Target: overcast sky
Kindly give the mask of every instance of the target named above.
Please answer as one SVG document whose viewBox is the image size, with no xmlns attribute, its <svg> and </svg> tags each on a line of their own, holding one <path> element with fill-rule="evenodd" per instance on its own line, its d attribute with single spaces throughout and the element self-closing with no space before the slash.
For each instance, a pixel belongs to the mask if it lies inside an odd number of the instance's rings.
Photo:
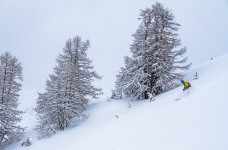
<svg viewBox="0 0 228 150">
<path fill-rule="evenodd" d="M 0 0 L 0 53 L 7 51 L 11 52 L 14 56 L 18 57 L 23 67 L 23 73 L 24 77 L 22 93 L 22 99 L 34 101 L 37 91 L 41 91 L 44 87 L 49 74 L 53 73 L 53 68 L 56 64 L 55 59 L 59 53 L 61 53 L 67 39 L 71 38 L 77 35 L 81 36 L 83 40 L 89 39 L 91 42 L 91 47 L 89 50 L 89 56 L 93 63 L 97 72 L 104 78 L 96 84 L 101 87 L 105 93 L 110 92 L 114 85 L 115 77 L 123 63 L 123 57 L 130 54 L 129 47 L 133 40 L 131 36 L 136 30 L 140 22 L 138 19 L 140 10 L 150 6 L 156 2 L 152 0 Z M 170 9 L 174 13 L 177 22 L 182 25 L 179 31 L 182 41 L 182 45 L 187 47 L 188 51 L 186 55 L 189 57 L 189 61 L 196 65 L 208 60 L 212 57 L 216 57 L 228 52 L 228 0 L 161 0 L 165 7 Z M 26 95 L 32 93 L 33 97 Z"/>
</svg>

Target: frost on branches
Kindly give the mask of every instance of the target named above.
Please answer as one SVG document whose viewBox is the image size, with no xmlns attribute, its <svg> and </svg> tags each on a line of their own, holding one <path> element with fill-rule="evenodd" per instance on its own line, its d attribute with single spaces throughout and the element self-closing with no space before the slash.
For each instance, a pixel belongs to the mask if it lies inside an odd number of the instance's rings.
<svg viewBox="0 0 228 150">
<path fill-rule="evenodd" d="M 191 64 L 186 64 L 187 57 L 183 57 L 186 51 L 186 47 L 180 47 L 182 42 L 178 38 L 177 32 L 180 26 L 179 24 L 174 21 L 174 16 L 170 10 L 164 8 L 162 4 L 156 2 L 156 4 L 151 7 L 141 11 L 140 17 L 141 23 L 136 31 L 133 35 L 134 41 L 130 48 L 132 54 L 132 58 L 125 57 L 125 66 L 117 76 L 117 80 L 116 83 L 118 83 L 116 90 L 119 91 L 120 88 L 125 94 L 133 97 L 136 99 L 147 99 L 150 97 L 152 97 L 172 88 L 174 80 L 179 80 L 183 78 L 182 70 L 188 70 Z"/>
<path fill-rule="evenodd" d="M 80 37 L 76 37 L 68 40 L 63 50 L 63 54 L 61 54 L 56 58 L 57 65 L 54 69 L 54 74 L 50 75 L 50 79 L 46 81 L 46 87 L 44 93 L 39 93 L 39 96 L 37 100 L 37 105 L 35 109 L 36 113 L 37 113 L 38 123 L 36 130 L 40 136 L 48 136 L 56 132 L 56 130 L 63 130 L 71 124 L 71 119 L 74 117 L 87 117 L 83 112 L 85 110 L 90 98 L 97 98 L 98 95 L 101 94 L 101 90 L 93 86 L 92 83 L 95 79 L 102 79 L 94 70 L 93 66 L 91 65 L 92 61 L 88 59 L 87 55 L 87 51 L 90 46 L 89 41 L 82 41 Z"/>
<path fill-rule="evenodd" d="M 19 94 L 18 94 L 21 89 L 21 85 L 20 81 L 22 81 L 22 68 L 20 63 L 19 63 L 17 58 L 12 56 L 10 53 L 6 52 L 0 56 L 0 147 L 8 144 L 11 143 L 16 140 L 19 140 L 21 136 L 25 129 L 21 127 L 16 124 L 21 121 L 22 114 L 23 112 L 17 109 L 19 104 L 18 100 L 19 96 Z"/>
</svg>

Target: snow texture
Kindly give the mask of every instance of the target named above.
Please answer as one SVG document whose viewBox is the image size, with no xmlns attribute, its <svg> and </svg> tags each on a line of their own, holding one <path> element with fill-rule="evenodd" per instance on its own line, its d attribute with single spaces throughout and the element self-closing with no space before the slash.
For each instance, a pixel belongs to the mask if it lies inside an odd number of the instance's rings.
<svg viewBox="0 0 228 150">
<path fill-rule="evenodd" d="M 77 127 L 65 129 L 65 132 L 59 132 L 50 138 L 38 140 L 34 136 L 32 146 L 21 148 L 19 142 L 5 149 L 8 150 L 39 150 L 43 149 L 68 150 L 73 150 L 77 149 L 82 150 L 150 150 L 152 149 L 161 150 L 223 150 L 228 149 L 228 126 L 227 115 L 228 111 L 227 90 L 228 72 L 227 68 L 228 62 L 228 54 L 209 61 L 193 68 L 187 72 L 187 77 L 183 80 L 190 82 L 192 86 L 189 90 L 189 95 L 183 97 L 178 102 L 174 99 L 183 93 L 182 86 L 157 96 L 155 101 L 149 102 L 149 100 L 139 101 L 131 101 L 125 97 L 123 100 L 113 100 L 107 103 L 106 99 L 97 100 L 90 103 L 86 113 L 91 115 L 88 119 L 82 119 Z M 196 72 L 201 76 L 198 80 L 192 80 Z M 122 116 L 116 120 L 115 114 Z M 131 108 L 128 108 L 129 101 L 131 104 Z M 32 134 L 31 130 L 26 132 Z"/>
</svg>

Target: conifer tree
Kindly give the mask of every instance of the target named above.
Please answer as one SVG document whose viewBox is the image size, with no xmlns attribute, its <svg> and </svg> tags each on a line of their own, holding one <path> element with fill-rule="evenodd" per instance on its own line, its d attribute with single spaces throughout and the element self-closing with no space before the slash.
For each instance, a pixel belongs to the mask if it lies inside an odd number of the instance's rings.
<svg viewBox="0 0 228 150">
<path fill-rule="evenodd" d="M 21 81 L 23 80 L 21 63 L 19 63 L 17 58 L 12 56 L 8 51 L 0 56 L 0 147 L 4 145 L 8 144 L 16 140 L 20 139 L 20 137 L 24 131 L 24 128 L 20 127 L 17 123 L 21 121 L 22 114 L 23 112 L 19 110 L 18 109 L 19 101 L 18 103 L 19 97 L 19 92 L 21 89 Z"/>
<path fill-rule="evenodd" d="M 117 79 L 115 83 L 115 90 L 113 92 L 113 98 L 116 99 L 122 99 L 123 90 L 122 87 L 121 79 L 123 75 L 124 71 L 124 68 L 121 68 L 121 72 L 120 70 L 119 75 L 116 76 Z"/>
<path fill-rule="evenodd" d="M 186 64 L 187 57 L 182 58 L 186 51 L 186 47 L 180 47 L 181 43 L 177 32 L 180 26 L 179 24 L 174 21 L 174 16 L 170 10 L 164 8 L 162 4 L 156 1 L 156 4 L 151 7 L 141 11 L 140 17 L 141 23 L 136 31 L 133 35 L 134 41 L 130 48 L 132 55 L 131 61 L 125 62 L 126 73 L 124 73 L 127 79 L 127 82 L 122 83 L 124 88 L 125 93 L 129 93 L 137 99 L 143 99 L 157 95 L 166 90 L 172 88 L 171 83 L 176 80 L 183 78 L 183 73 L 179 70 L 187 70 L 191 64 Z"/>
<path fill-rule="evenodd" d="M 101 90 L 93 86 L 92 83 L 95 79 L 102 79 L 94 70 L 93 66 L 91 65 L 92 61 L 88 59 L 87 55 L 87 51 L 90 46 L 90 42 L 88 40 L 84 42 L 78 35 L 76 37 L 67 41 L 65 46 L 63 50 L 63 54 L 61 54 L 56 58 L 57 65 L 54 69 L 54 74 L 50 75 L 50 79 L 46 83 L 46 88 L 44 93 L 39 93 L 39 96 L 37 100 L 37 106 L 35 110 L 37 112 L 38 124 L 36 128 L 37 131 L 40 136 L 47 136 L 52 134 L 56 132 L 56 130 L 63 130 L 71 124 L 71 119 L 74 117 L 87 117 L 83 112 L 85 110 L 88 103 L 91 98 L 97 98 L 98 95 L 101 94 Z"/>
</svg>

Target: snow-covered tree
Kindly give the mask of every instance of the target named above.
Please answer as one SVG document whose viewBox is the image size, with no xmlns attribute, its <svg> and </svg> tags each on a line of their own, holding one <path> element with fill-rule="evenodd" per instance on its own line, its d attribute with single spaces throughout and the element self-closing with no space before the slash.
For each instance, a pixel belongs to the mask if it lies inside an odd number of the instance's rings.
<svg viewBox="0 0 228 150">
<path fill-rule="evenodd" d="M 58 65 L 54 69 L 54 74 L 50 75 L 50 79 L 46 83 L 46 88 L 44 93 L 39 93 L 39 96 L 37 100 L 37 106 L 35 110 L 37 112 L 38 122 L 36 129 L 41 136 L 46 136 L 56 132 L 56 130 L 63 130 L 71 124 L 71 119 L 74 117 L 87 117 L 83 112 L 85 110 L 88 103 L 91 98 L 97 98 L 98 95 L 101 94 L 101 89 L 96 88 L 92 84 L 95 79 L 102 79 L 94 70 L 93 66 L 91 65 L 92 61 L 88 59 L 87 55 L 87 51 L 90 46 L 89 40 L 83 42 L 79 36 L 76 37 L 67 41 L 62 54 L 59 55 L 56 60 Z"/>
<path fill-rule="evenodd" d="M 117 80 L 115 82 L 115 90 L 113 92 L 113 98 L 116 99 L 122 99 L 123 90 L 122 87 L 122 78 L 121 80 L 122 76 L 123 78 L 124 68 L 121 68 L 121 70 L 117 76 L 116 75 Z"/>
<path fill-rule="evenodd" d="M 125 68 L 126 72 L 124 74 L 125 81 L 122 85 L 124 93 L 129 93 L 133 96 L 138 99 L 143 99 L 154 96 L 162 92 L 171 88 L 171 84 L 174 80 L 178 80 L 184 77 L 181 70 L 185 70 L 189 68 L 191 64 L 186 64 L 187 57 L 182 58 L 186 51 L 186 47 L 180 48 L 181 44 L 180 39 L 178 39 L 178 34 L 177 32 L 180 26 L 179 24 L 174 21 L 174 16 L 170 10 L 164 8 L 162 4 L 156 1 L 156 4 L 151 7 L 141 11 L 140 20 L 142 21 L 137 30 L 133 35 L 134 41 L 130 48 L 132 54 L 132 58 L 128 58 L 127 64 L 125 60 Z"/>
<path fill-rule="evenodd" d="M 125 66 L 123 75 L 121 79 L 122 87 L 124 93 L 128 96 L 132 96 L 137 99 L 141 99 L 140 94 L 147 89 L 147 86 L 145 84 L 141 84 L 141 83 L 145 77 L 144 74 L 145 76 L 144 70 L 143 72 L 142 68 L 138 68 L 138 61 L 129 57 L 125 57 Z"/>
<path fill-rule="evenodd" d="M 19 97 L 19 92 L 21 89 L 21 82 L 23 78 L 22 73 L 22 68 L 21 63 L 19 63 L 17 58 L 12 56 L 8 51 L 0 56 L 0 147 L 7 144 L 20 139 L 20 137 L 24 131 L 24 128 L 20 127 L 17 123 L 21 121 L 22 114 L 23 112 L 19 110 L 18 109 L 19 101 L 18 103 Z"/>
</svg>

